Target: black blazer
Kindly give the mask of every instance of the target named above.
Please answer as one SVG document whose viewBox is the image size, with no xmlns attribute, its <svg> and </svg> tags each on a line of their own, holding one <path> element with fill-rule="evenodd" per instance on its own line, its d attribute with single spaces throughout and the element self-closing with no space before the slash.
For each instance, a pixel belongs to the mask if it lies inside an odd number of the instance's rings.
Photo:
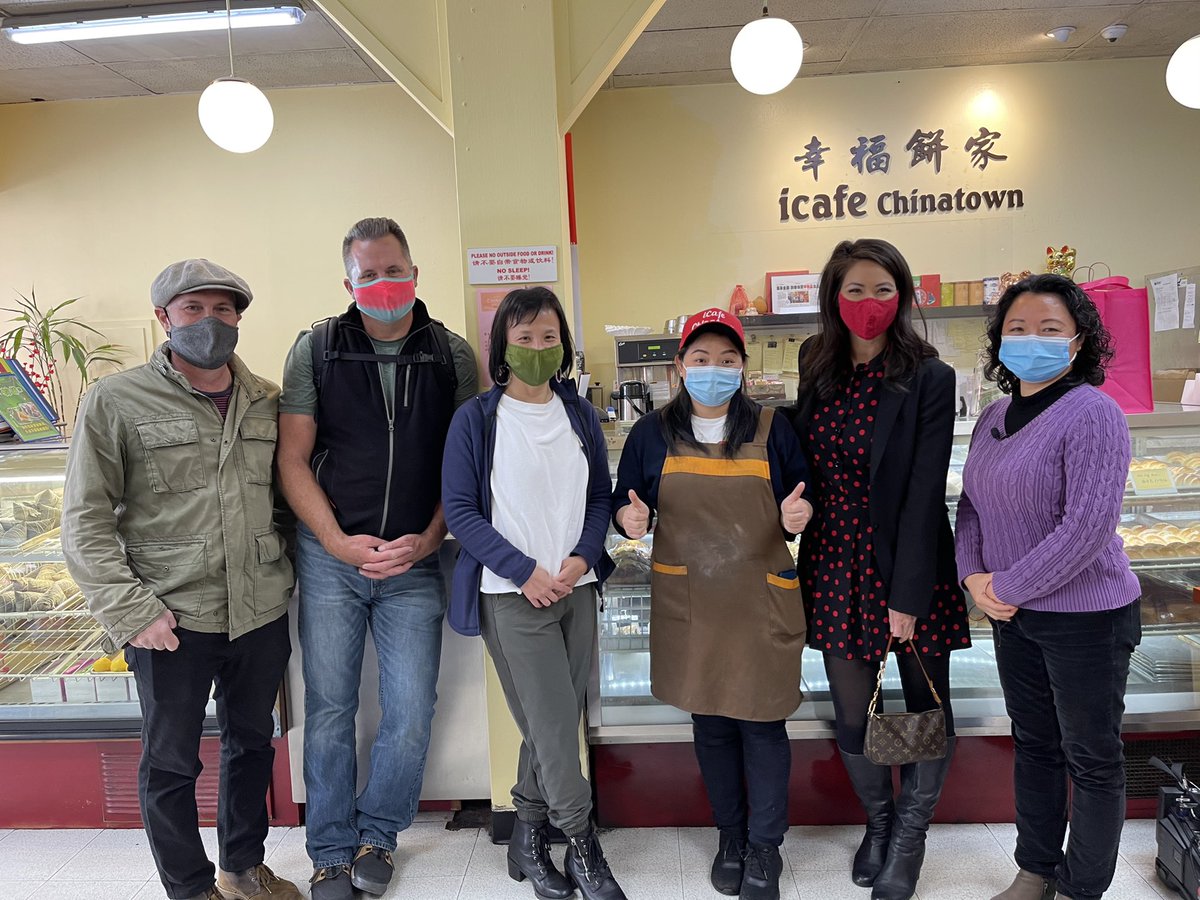
<svg viewBox="0 0 1200 900">
<path fill-rule="evenodd" d="M 946 502 L 946 486 L 956 413 L 956 381 L 954 369 L 937 358 L 925 359 L 903 391 L 885 381 L 876 415 L 870 462 L 870 515 L 875 534 L 874 551 L 885 584 L 889 608 L 923 618 L 928 615 L 935 583 L 950 585 L 963 603 L 957 576 L 954 543 Z M 816 472 L 807 436 L 815 402 L 814 390 L 801 393 L 792 412 L 794 425 L 808 460 L 810 471 Z M 805 535 L 801 548 L 820 539 L 815 532 Z M 823 500 L 818 489 L 812 500 L 815 510 Z M 803 347 L 800 354 L 801 370 L 806 354 Z"/>
</svg>

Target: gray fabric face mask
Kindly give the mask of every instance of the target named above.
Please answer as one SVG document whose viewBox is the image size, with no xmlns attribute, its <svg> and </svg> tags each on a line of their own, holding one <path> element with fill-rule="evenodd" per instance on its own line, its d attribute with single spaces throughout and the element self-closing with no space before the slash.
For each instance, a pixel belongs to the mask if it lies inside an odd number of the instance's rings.
<svg viewBox="0 0 1200 900">
<path fill-rule="evenodd" d="M 226 365 L 233 354 L 238 341 L 239 329 L 223 322 L 214 316 L 209 316 L 193 324 L 184 326 L 173 326 L 168 336 L 168 345 L 172 352 L 177 354 L 187 362 L 199 368 L 209 370 L 218 369 Z"/>
</svg>

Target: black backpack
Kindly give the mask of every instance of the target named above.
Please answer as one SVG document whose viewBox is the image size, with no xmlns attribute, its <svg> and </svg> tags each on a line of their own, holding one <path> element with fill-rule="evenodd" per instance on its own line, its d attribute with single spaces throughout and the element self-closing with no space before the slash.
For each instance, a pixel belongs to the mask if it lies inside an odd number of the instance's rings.
<svg viewBox="0 0 1200 900">
<path fill-rule="evenodd" d="M 337 330 L 339 326 L 339 317 L 334 316 L 313 324 L 311 334 L 312 338 L 311 349 L 314 384 L 319 397 L 326 366 L 335 360 L 378 362 L 402 365 L 431 362 L 440 365 L 450 381 L 453 391 L 457 391 L 458 379 L 448 338 L 448 331 L 441 321 L 430 319 L 431 326 L 438 352 L 434 354 L 419 352 L 411 354 L 363 354 L 329 350 L 329 346 L 336 346 Z"/>
</svg>

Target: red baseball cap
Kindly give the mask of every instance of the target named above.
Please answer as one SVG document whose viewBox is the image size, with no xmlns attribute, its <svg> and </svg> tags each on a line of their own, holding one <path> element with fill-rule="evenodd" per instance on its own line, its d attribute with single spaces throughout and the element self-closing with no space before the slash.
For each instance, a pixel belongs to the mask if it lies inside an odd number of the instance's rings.
<svg viewBox="0 0 1200 900">
<path fill-rule="evenodd" d="M 731 338 L 739 350 L 744 354 L 745 350 L 744 330 L 740 321 L 736 316 L 718 308 L 709 308 L 692 315 L 686 322 L 681 333 L 680 348 L 681 352 L 697 334 L 706 331 L 721 331 Z"/>
</svg>

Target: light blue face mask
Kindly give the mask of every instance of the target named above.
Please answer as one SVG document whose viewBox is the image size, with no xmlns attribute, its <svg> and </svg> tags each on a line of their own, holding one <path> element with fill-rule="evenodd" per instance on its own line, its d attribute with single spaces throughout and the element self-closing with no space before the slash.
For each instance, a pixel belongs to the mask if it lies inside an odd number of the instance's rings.
<svg viewBox="0 0 1200 900">
<path fill-rule="evenodd" d="M 1076 337 L 1046 337 L 1038 335 L 1005 335 L 1002 339 L 999 357 L 1001 363 L 1015 376 L 1026 383 L 1037 384 L 1048 382 L 1063 374 L 1071 367 L 1076 354 L 1071 353 L 1070 344 Z"/>
<path fill-rule="evenodd" d="M 728 402 L 742 385 L 742 369 L 738 367 L 706 366 L 686 367 L 684 382 L 690 396 L 699 404 L 710 407 L 718 407 Z"/>
</svg>

